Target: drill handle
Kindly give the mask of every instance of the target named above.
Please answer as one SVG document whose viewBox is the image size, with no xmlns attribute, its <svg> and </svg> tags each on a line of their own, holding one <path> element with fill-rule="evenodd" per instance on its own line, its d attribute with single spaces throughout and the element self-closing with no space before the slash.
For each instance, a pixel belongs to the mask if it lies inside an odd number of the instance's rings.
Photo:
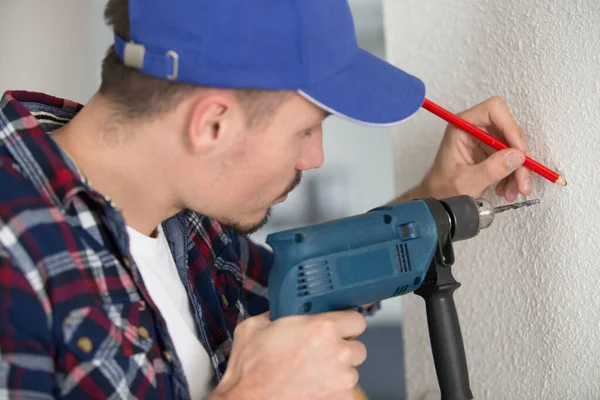
<svg viewBox="0 0 600 400">
<path fill-rule="evenodd" d="M 453 296 L 454 291 L 460 286 L 459 282 L 454 282 L 439 286 L 434 290 L 419 294 L 425 299 L 429 332 L 432 351 L 441 394 L 441 400 L 469 400 L 473 398 L 470 386 L 465 351 L 458 317 Z"/>
</svg>

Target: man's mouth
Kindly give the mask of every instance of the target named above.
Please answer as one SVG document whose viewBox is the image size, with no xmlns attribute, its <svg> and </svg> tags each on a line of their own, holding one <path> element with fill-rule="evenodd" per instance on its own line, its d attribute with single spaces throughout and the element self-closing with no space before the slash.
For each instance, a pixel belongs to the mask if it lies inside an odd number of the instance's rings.
<svg viewBox="0 0 600 400">
<path fill-rule="evenodd" d="M 288 196 L 289 193 L 297 187 L 300 183 L 302 176 L 302 171 L 297 170 L 296 176 L 294 180 L 286 189 L 283 195 L 276 199 L 275 203 L 280 203 L 286 200 Z"/>
</svg>

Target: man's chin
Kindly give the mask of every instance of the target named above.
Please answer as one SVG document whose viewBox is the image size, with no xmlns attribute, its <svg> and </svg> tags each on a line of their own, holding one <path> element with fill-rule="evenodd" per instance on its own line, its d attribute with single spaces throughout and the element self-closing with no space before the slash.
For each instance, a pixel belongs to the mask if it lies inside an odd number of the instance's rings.
<svg viewBox="0 0 600 400">
<path fill-rule="evenodd" d="M 268 208 L 263 218 L 259 222 L 253 223 L 231 222 L 227 224 L 240 235 L 249 235 L 254 233 L 266 225 L 271 215 L 272 209 Z"/>
</svg>

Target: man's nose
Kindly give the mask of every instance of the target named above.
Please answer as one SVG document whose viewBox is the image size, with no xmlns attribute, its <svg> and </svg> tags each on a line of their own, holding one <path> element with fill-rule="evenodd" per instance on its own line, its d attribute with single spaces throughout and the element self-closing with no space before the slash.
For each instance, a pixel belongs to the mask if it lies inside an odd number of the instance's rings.
<svg viewBox="0 0 600 400">
<path fill-rule="evenodd" d="M 322 137 L 322 129 L 320 128 L 315 130 L 311 136 L 307 139 L 305 145 L 303 146 L 301 154 L 296 166 L 297 170 L 307 170 L 319 168 L 324 163 L 324 155 Z"/>
</svg>

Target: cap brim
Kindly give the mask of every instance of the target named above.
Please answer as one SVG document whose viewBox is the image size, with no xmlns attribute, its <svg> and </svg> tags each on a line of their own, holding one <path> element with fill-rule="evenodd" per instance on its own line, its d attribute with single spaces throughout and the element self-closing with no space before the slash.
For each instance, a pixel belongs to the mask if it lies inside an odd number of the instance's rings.
<svg viewBox="0 0 600 400">
<path fill-rule="evenodd" d="M 311 102 L 323 109 L 335 115 L 358 122 L 371 125 L 386 126 L 402 122 L 417 112 L 425 100 L 425 85 L 421 80 L 378 58 L 365 50 L 359 49 L 360 53 L 355 57 L 349 66 L 334 76 L 312 86 L 298 90 L 301 95 Z"/>
</svg>

